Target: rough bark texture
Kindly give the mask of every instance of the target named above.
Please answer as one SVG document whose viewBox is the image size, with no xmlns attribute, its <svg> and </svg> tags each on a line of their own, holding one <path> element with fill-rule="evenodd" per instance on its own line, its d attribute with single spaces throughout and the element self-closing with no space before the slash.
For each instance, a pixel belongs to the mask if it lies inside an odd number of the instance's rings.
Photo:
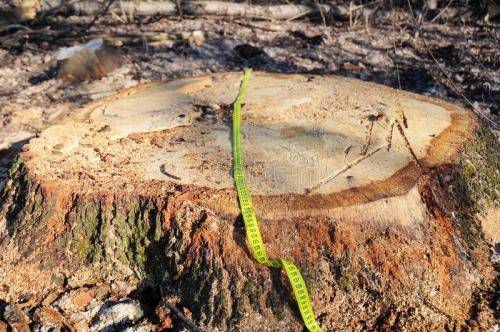
<svg viewBox="0 0 500 332">
<path fill-rule="evenodd" d="M 34 142 L 20 156 L 12 168 L 0 202 L 0 274 L 0 297 L 12 301 L 33 300 L 32 307 L 43 308 L 53 303 L 47 299 L 53 291 L 63 292 L 120 281 L 139 291 L 150 287 L 161 294 L 156 297 L 171 301 L 188 309 L 194 323 L 208 329 L 254 331 L 258 329 L 300 331 L 302 327 L 289 285 L 281 272 L 257 265 L 248 250 L 234 190 L 194 186 L 177 181 L 152 179 L 134 183 L 133 188 L 114 186 L 112 191 L 104 185 L 94 188 L 75 182 L 49 179 L 39 172 L 43 168 L 32 161 L 43 162 L 33 154 L 38 143 Z M 486 239 L 477 216 L 482 211 L 498 209 L 500 151 L 496 140 L 487 129 L 477 125 L 473 117 L 464 112 L 461 126 L 447 128 L 448 151 L 433 160 L 438 163 L 417 172 L 404 168 L 402 181 L 409 180 L 413 185 L 398 189 L 397 194 L 388 189 L 385 195 L 360 197 L 376 190 L 366 191 L 361 187 L 345 191 L 343 200 L 325 199 L 327 208 L 311 205 L 314 200 L 321 200 L 323 196 L 303 196 L 307 202 L 300 211 L 287 211 L 286 207 L 297 206 L 300 195 L 290 196 L 295 202 L 274 198 L 276 214 L 263 195 L 256 198 L 256 207 L 261 228 L 270 256 L 289 259 L 297 263 L 304 274 L 318 320 L 325 331 L 355 329 L 449 330 L 467 328 L 487 329 L 494 325 L 494 272 Z M 110 290 L 108 297 L 124 291 Z M 68 315 L 63 306 L 58 305 L 62 315 Z"/>
<path fill-rule="evenodd" d="M 260 5 L 214 1 L 182 1 L 179 9 L 176 2 L 164 1 L 124 1 L 119 3 L 111 5 L 109 11 L 119 14 L 123 14 L 143 16 L 154 15 L 177 15 L 181 12 L 182 14 L 195 16 L 216 15 L 234 17 L 242 17 L 268 19 L 278 19 L 278 20 L 299 18 L 305 16 L 313 14 L 319 14 L 320 7 L 324 14 L 344 16 L 350 12 L 344 6 L 334 5 L 304 5 L 300 4 L 264 5 Z M 102 12 L 104 7 L 99 1 L 81 1 L 66 4 L 62 1 L 58 0 L 42 1 L 44 0 L 10 0 L 10 4 L 15 8 L 17 16 L 20 21 L 25 21 L 33 19 L 38 12 L 50 11 L 55 8 L 73 12 L 82 15 L 93 15 Z M 364 12 L 369 13 L 369 11 L 357 8 L 353 12 Z"/>
</svg>

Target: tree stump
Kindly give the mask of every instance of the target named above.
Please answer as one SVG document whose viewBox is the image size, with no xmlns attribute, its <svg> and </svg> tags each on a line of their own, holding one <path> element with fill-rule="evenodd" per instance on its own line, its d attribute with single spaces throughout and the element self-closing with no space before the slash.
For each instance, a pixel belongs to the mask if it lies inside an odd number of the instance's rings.
<svg viewBox="0 0 500 332">
<path fill-rule="evenodd" d="M 470 326 L 489 327 L 494 323 L 484 292 L 491 290 L 495 273 L 489 261 L 488 244 L 476 214 L 484 210 L 489 221 L 498 212 L 499 150 L 496 140 L 468 111 L 448 103 L 391 88 L 342 77 L 252 73 L 243 108 L 243 149 L 247 177 L 268 256 L 294 261 L 304 274 L 317 318 L 324 331 L 354 328 L 428 330 Z M 10 177 L 1 196 L 0 215 L 1 278 L 0 298 L 18 299 L 23 296 L 38 299 L 52 289 L 122 280 L 139 287 L 146 284 L 160 289 L 163 297 L 174 297 L 191 312 L 193 321 L 204 329 L 302 331 L 301 320 L 287 280 L 281 272 L 259 265 L 249 252 L 233 182 L 231 140 L 232 104 L 238 92 L 242 73 L 228 73 L 149 84 L 133 88 L 79 110 L 30 141 L 10 171 Z"/>
</svg>

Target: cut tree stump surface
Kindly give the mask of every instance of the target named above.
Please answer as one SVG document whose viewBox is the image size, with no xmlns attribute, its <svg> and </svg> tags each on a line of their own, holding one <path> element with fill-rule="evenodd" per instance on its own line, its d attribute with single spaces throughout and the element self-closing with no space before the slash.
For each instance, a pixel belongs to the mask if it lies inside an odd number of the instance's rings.
<svg viewBox="0 0 500 332">
<path fill-rule="evenodd" d="M 431 330 L 476 324 L 483 327 L 493 326 L 491 313 L 476 292 L 492 287 L 494 278 L 487 247 L 472 212 L 470 190 L 481 191 L 494 200 L 495 172 L 497 142 L 480 129 L 473 114 L 452 104 L 374 84 L 341 77 L 252 73 L 244 102 L 242 115 L 243 149 L 247 177 L 268 255 L 294 261 L 303 273 L 319 323 L 325 331 L 353 328 Z M 41 298 L 50 291 L 106 284 L 111 280 L 123 280 L 130 287 L 161 287 L 163 297 L 189 309 L 196 324 L 208 329 L 254 331 L 259 329 L 300 331 L 302 326 L 287 282 L 280 273 L 257 264 L 245 242 L 245 232 L 233 183 L 231 142 L 232 108 L 243 74 L 227 73 L 142 85 L 79 109 L 29 142 L 12 168 L 0 202 L 0 298 Z M 340 174 L 308 195 L 304 191 L 336 172 Z M 392 127 L 392 146 L 388 152 L 384 146 Z M 467 160 L 474 168 L 464 168 L 459 160 Z M 355 164 L 363 154 L 369 157 Z M 417 165 L 410 148 L 422 166 Z"/>
<path fill-rule="evenodd" d="M 252 193 L 265 211 L 283 209 L 332 208 L 404 193 L 413 187 L 420 172 L 395 127 L 391 151 L 383 149 L 353 167 L 309 196 L 304 195 L 304 190 L 358 158 L 365 143 L 371 120 L 373 127 L 368 151 L 384 143 L 390 120 L 399 116 L 399 111 L 403 111 L 408 123 L 405 133 L 417 157 L 425 167 L 433 167 L 449 159 L 470 134 L 473 122 L 470 114 L 454 106 L 420 96 L 346 78 L 253 73 L 243 107 L 243 144 L 247 176 Z M 73 119 L 48 129 L 29 143 L 30 171 L 45 181 L 54 181 L 65 186 L 77 186 L 81 192 L 126 190 L 135 191 L 148 182 L 147 191 L 161 190 L 161 184 L 168 182 L 211 190 L 234 189 L 232 173 L 231 128 L 232 124 L 231 105 L 237 95 L 241 78 L 240 72 L 179 80 L 136 88 L 75 113 Z"/>
</svg>

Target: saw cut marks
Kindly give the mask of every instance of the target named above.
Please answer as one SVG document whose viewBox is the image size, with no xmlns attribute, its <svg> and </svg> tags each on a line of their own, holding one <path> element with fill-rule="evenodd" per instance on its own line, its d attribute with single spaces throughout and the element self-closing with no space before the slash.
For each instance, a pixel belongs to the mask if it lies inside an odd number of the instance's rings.
<svg viewBox="0 0 500 332">
<path fill-rule="evenodd" d="M 244 105 L 242 133 L 247 177 L 251 191 L 256 195 L 275 195 L 300 194 L 365 155 L 365 159 L 357 163 L 332 180 L 316 188 L 315 193 L 328 194 L 365 186 L 376 181 L 384 181 L 417 160 L 425 161 L 436 137 L 452 126 L 452 116 L 464 116 L 465 111 L 424 97 L 361 81 L 333 76 L 315 76 L 254 73 Z M 30 144 L 31 153 L 40 159 L 35 171 L 57 180 L 89 182 L 89 189 L 93 182 L 127 186 L 135 182 L 158 180 L 215 189 L 232 189 L 234 185 L 231 173 L 231 104 L 237 95 L 241 73 L 228 73 L 173 81 L 135 88 L 125 93 L 81 111 L 71 120 L 47 130 Z M 369 154 L 373 149 L 384 144 L 391 129 L 397 133 L 392 135 L 390 150 L 385 149 Z M 435 149 L 433 157 L 444 154 Z M 396 119 L 402 128 L 393 128 Z M 55 164 L 60 171 L 53 172 Z"/>
<path fill-rule="evenodd" d="M 106 104 L 94 111 L 90 116 L 91 121 L 103 131 L 108 131 L 108 138 L 113 139 L 122 138 L 134 133 L 145 133 L 169 129 L 180 126 L 185 126 L 191 124 L 191 120 L 190 111 L 192 107 L 192 99 L 187 92 L 202 88 L 206 84 L 210 84 L 210 80 L 206 80 L 202 79 L 180 80 L 174 81 L 161 85 L 152 87 L 146 90 L 131 94 L 125 97 Z"/>
</svg>

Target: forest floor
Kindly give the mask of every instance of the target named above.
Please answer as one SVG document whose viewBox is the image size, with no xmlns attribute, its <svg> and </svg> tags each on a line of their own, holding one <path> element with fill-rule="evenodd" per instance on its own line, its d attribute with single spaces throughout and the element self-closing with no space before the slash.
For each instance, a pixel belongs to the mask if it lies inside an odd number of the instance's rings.
<svg viewBox="0 0 500 332">
<path fill-rule="evenodd" d="M 64 32 L 77 31 L 93 17 L 71 16 L 49 17 L 28 30 L 0 30 L 0 189 L 7 176 L 7 170 L 17 152 L 28 140 L 78 106 L 123 88 L 151 81 L 226 71 L 239 71 L 246 66 L 259 71 L 291 73 L 334 74 L 358 78 L 447 100 L 471 108 L 472 103 L 477 111 L 499 123 L 500 85 L 499 24 L 479 22 L 445 22 L 422 20 L 420 36 L 410 14 L 395 9 L 369 18 L 368 22 L 361 19 L 350 25 L 347 20 L 337 20 L 324 25 L 321 20 L 306 19 L 290 21 L 269 21 L 220 17 L 169 18 L 161 17 L 126 18 L 109 15 L 98 19 L 89 30 L 68 38 Z M 58 79 L 54 60 L 60 49 L 89 41 L 90 36 L 121 36 L 113 39 L 123 60 L 122 65 L 101 79 L 75 83 Z M 200 30 L 203 37 L 195 41 L 191 38 L 151 42 L 152 38 L 139 36 L 178 36 Z"/>
<path fill-rule="evenodd" d="M 289 21 L 275 21 L 220 17 L 139 17 L 131 18 L 107 15 L 98 19 L 90 29 L 74 34 L 91 21 L 93 17 L 73 16 L 55 16 L 21 29 L 0 29 L 0 192 L 6 182 L 9 168 L 17 154 L 28 141 L 49 126 L 55 124 L 76 108 L 125 88 L 153 81 L 228 71 L 241 71 L 245 66 L 257 71 L 288 73 L 330 74 L 357 78 L 438 98 L 472 109 L 487 121 L 498 139 L 500 92 L 500 24 L 480 21 L 449 21 L 424 19 L 421 23 L 420 34 L 408 12 L 400 10 L 380 12 L 366 21 L 360 18 L 351 24 L 347 19 L 328 21 L 326 27 L 320 19 L 300 19 Z M 120 65 L 103 78 L 78 82 L 61 79 L 57 74 L 60 68 L 55 59 L 61 49 L 84 43 L 99 36 L 110 36 L 121 57 Z M 63 306 L 75 297 L 93 298 L 100 290 L 86 289 L 82 292 L 72 291 L 59 298 L 59 305 Z M 133 302 L 118 302 L 134 314 Z M 167 38 L 154 38 L 154 36 L 170 36 Z"/>
</svg>

